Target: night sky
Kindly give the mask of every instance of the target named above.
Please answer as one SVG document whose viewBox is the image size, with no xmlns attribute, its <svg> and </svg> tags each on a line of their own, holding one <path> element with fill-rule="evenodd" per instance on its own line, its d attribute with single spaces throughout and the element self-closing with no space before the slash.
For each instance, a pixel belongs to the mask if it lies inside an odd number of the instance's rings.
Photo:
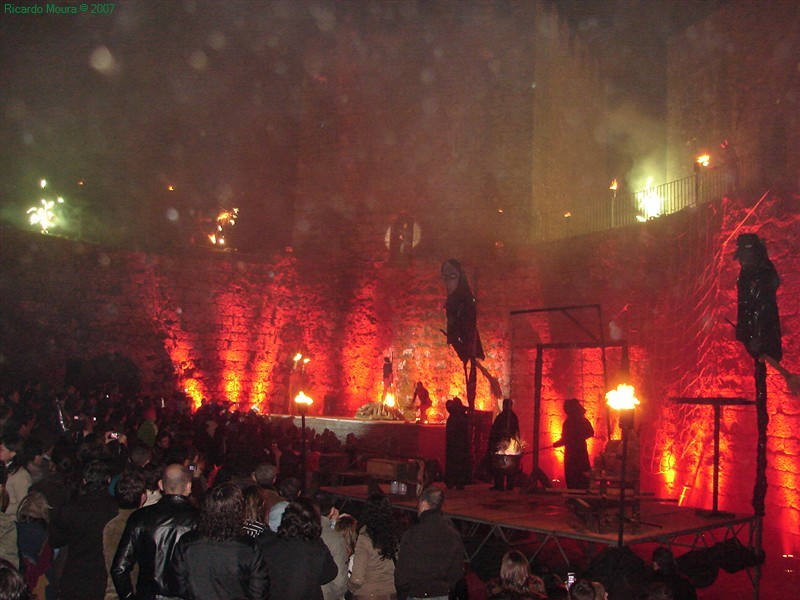
<svg viewBox="0 0 800 600">
<path fill-rule="evenodd" d="M 0 23 L 2 54 L 0 156 L 2 205 L 0 215 L 5 224 L 26 226 L 25 210 L 41 198 L 40 179 L 48 179 L 48 191 L 66 198 L 69 223 L 60 233 L 92 240 L 144 247 L 181 246 L 204 227 L 220 208 L 242 205 L 252 236 L 283 245 L 292 218 L 291 205 L 268 199 L 270 186 L 291 186 L 292 166 L 281 161 L 288 124 L 299 117 L 294 99 L 301 78 L 323 76 L 326 64 L 310 64 L 304 49 L 337 29 L 336 3 L 321 1 L 184 1 L 128 0 L 116 3 L 112 14 L 47 15 L 3 14 Z M 655 124 L 664 112 L 665 37 L 707 14 L 722 2 L 685 0 L 558 0 L 554 3 L 600 60 L 605 73 L 610 107 L 624 114 L 637 114 Z M 644 129 L 638 123 L 611 133 L 619 160 L 639 152 L 662 134 L 658 124 Z M 350 13 L 385 11 L 387 25 L 415 3 L 347 2 Z M 460 11 L 466 3 L 437 1 L 440 10 Z M 45 5 L 15 0 L 17 6 Z"/>
</svg>

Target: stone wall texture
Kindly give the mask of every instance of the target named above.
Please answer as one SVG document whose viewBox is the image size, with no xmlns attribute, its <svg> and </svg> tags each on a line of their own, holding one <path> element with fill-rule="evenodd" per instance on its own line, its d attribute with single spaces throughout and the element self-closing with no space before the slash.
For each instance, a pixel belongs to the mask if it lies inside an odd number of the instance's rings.
<svg viewBox="0 0 800 600">
<path fill-rule="evenodd" d="M 74 365 L 95 365 L 96 374 L 114 380 L 114 365 L 135 367 L 144 394 L 186 393 L 195 403 L 224 400 L 274 413 L 288 412 L 290 396 L 300 387 L 315 399 L 311 413 L 350 416 L 363 404 L 381 398 L 383 356 L 393 356 L 398 401 L 408 403 L 415 381 L 424 381 L 434 398 L 433 419 L 443 419 L 446 399 L 465 393 L 461 364 L 444 343 L 444 289 L 439 277 L 440 260 L 411 256 L 402 261 L 389 261 L 388 252 L 314 255 L 288 252 L 260 262 L 226 251 L 167 256 L 133 253 L 5 229 L 1 258 L 0 372 L 6 382 L 32 376 L 59 388 Z M 757 232 L 765 241 L 783 282 L 779 292 L 786 369 L 800 372 L 800 197 L 770 193 L 750 198 L 731 198 L 627 228 L 515 250 L 504 248 L 464 264 L 478 299 L 480 329 L 487 355 L 484 363 L 515 400 L 526 442 L 533 437 L 534 360 L 538 343 L 580 343 L 598 339 L 629 344 L 630 379 L 642 402 L 636 416 L 643 488 L 699 506 L 711 505 L 712 410 L 706 407 L 675 405 L 668 400 L 674 396 L 753 396 L 752 363 L 725 319 L 735 320 L 737 264 L 732 258 L 737 233 Z M 563 398 L 581 397 L 598 435 L 589 446 L 593 454 L 619 432 L 604 405 L 604 392 L 624 376 L 621 348 L 609 347 L 604 354 L 597 348 L 564 348 L 545 351 L 543 364 L 541 444 L 559 436 Z M 781 533 L 785 551 L 796 549 L 800 534 L 800 405 L 778 373 L 769 370 L 770 417 L 768 525 Z M 723 410 L 720 507 L 747 513 L 753 482 L 756 431 L 753 407 L 730 407 Z M 561 478 L 561 453 L 542 454 L 541 466 L 554 478 Z M 482 411 L 495 409 L 486 380 L 479 378 L 477 405 Z M 574 310 L 510 315 L 515 310 L 585 305 Z M 311 360 L 300 369 L 292 359 L 298 351 Z"/>
<path fill-rule="evenodd" d="M 795 187 L 800 180 L 800 74 L 798 67 L 800 52 L 800 5 L 790 0 L 777 0 L 768 2 L 735 1 L 728 3 L 708 17 L 670 40 L 668 58 L 667 181 L 691 176 L 695 157 L 704 153 L 712 154 L 711 168 L 724 166 L 730 155 L 719 147 L 727 139 L 739 161 L 740 176 L 746 179 L 748 170 L 757 170 L 768 184 L 779 178 L 788 178 Z"/>
<path fill-rule="evenodd" d="M 458 11 L 446 10 L 441 2 L 406 5 L 379 3 L 374 11 L 348 11 L 346 2 L 337 4 L 337 29 L 303 49 L 306 82 L 301 90 L 297 142 L 297 185 L 293 243 L 298 249 L 323 248 L 335 252 L 380 245 L 389 226 L 400 217 L 418 223 L 421 233 L 419 252 L 446 246 L 460 254 L 487 251 L 497 245 L 529 241 L 543 229 L 563 226 L 563 212 L 598 190 L 607 190 L 605 134 L 597 128 L 605 104 L 598 64 L 552 6 L 538 1 L 517 3 L 458 3 Z"/>
</svg>

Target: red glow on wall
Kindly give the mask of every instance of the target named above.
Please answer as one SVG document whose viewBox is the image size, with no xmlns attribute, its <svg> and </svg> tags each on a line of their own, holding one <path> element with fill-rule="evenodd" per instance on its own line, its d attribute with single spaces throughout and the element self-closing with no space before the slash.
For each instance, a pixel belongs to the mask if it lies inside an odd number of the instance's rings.
<svg viewBox="0 0 800 600">
<path fill-rule="evenodd" d="M 181 259 L 121 254 L 112 261 L 126 266 L 99 279 L 91 308 L 87 331 L 95 325 L 108 339 L 94 341 L 91 350 L 130 350 L 150 388 L 171 386 L 186 393 L 197 407 L 201 402 L 224 401 L 277 414 L 290 410 L 292 358 L 298 350 L 310 357 L 302 385 L 315 400 L 310 412 L 351 417 L 363 403 L 381 399 L 383 356 L 394 356 L 396 397 L 400 406 L 410 402 L 415 382 L 422 381 L 432 396 L 431 420 L 445 419 L 444 403 L 453 396 L 466 397 L 462 365 L 439 331 L 445 320 L 437 260 L 390 269 L 378 260 L 338 266 L 277 259 L 274 264 L 242 263 L 234 255 Z M 800 285 L 796 277 L 798 198 L 769 199 L 759 206 L 757 226 L 749 207 L 717 205 L 717 213 L 674 215 L 674 224 L 650 223 L 638 231 L 612 233 L 584 244 L 553 245 L 541 260 L 528 257 L 519 267 L 506 265 L 479 278 L 479 325 L 488 356 L 485 363 L 514 401 L 525 443 L 532 444 L 535 346 L 563 333 L 563 324 L 547 323 L 510 323 L 509 312 L 519 307 L 553 306 L 564 299 L 602 302 L 607 329 L 630 342 L 630 374 L 642 404 L 636 411 L 636 438 L 640 443 L 641 487 L 659 496 L 684 497 L 684 505 L 709 508 L 713 484 L 713 408 L 671 404 L 669 396 L 753 397 L 753 364 L 725 321 L 735 317 L 737 265 L 731 258 L 736 232 L 754 231 L 769 241 L 769 252 L 784 280 L 777 296 L 782 311 L 786 368 L 798 372 L 797 356 Z M 603 397 L 622 363 L 619 348 L 607 349 L 605 370 L 599 349 L 567 348 L 545 353 L 541 397 L 541 446 L 548 445 L 560 436 L 565 398 L 580 398 L 597 435 L 588 444 L 591 458 L 598 456 L 607 440 L 619 436 L 612 414 L 610 428 Z M 800 538 L 800 497 L 796 458 L 800 455 L 800 409 L 779 374 L 769 368 L 768 519 L 785 534 L 786 544 Z M 723 408 L 721 421 L 719 493 L 720 509 L 748 514 L 755 464 L 755 415 L 752 406 Z M 563 480 L 562 453 L 542 451 L 540 464 L 550 476 Z M 491 411 L 496 407 L 484 377 L 478 376 L 477 408 Z M 127 305 L 103 291 L 122 287 Z M 110 305 L 116 305 L 124 322 L 114 326 Z M 40 302 L 37 314 L 25 318 L 36 323 L 47 303 Z"/>
<path fill-rule="evenodd" d="M 194 379 L 186 379 L 183 383 L 185 393 L 191 398 L 193 411 L 195 411 L 203 405 L 203 400 L 206 396 L 201 383 Z"/>
</svg>

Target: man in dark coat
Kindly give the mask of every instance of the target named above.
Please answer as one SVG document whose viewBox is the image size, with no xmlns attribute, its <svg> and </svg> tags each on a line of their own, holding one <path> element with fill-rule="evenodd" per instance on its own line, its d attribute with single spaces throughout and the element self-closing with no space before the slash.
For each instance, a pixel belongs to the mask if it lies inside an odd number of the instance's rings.
<svg viewBox="0 0 800 600">
<path fill-rule="evenodd" d="M 113 562 L 111 575 L 120 600 L 166 598 L 178 596 L 173 575 L 170 569 L 175 548 L 180 538 L 195 527 L 198 517 L 197 511 L 189 502 L 188 498 L 191 493 L 192 475 L 187 468 L 178 463 L 167 466 L 159 485 L 164 494 L 157 503 L 137 510 L 129 517 Z M 131 580 L 131 571 L 136 563 L 140 566 L 135 595 Z"/>
<path fill-rule="evenodd" d="M 116 516 L 118 512 L 117 504 L 108 491 L 110 479 L 108 468 L 99 461 L 95 461 L 84 467 L 81 493 L 64 504 L 56 511 L 50 525 L 50 544 L 56 548 L 68 546 L 67 556 L 59 583 L 59 600 L 103 600 L 106 588 L 107 574 L 103 551 L 103 531 L 106 523 Z"/>
<path fill-rule="evenodd" d="M 445 495 L 443 490 L 434 486 L 430 486 L 422 490 L 418 505 L 419 522 L 407 530 L 403 536 L 399 548 L 395 571 L 395 583 L 399 599 L 424 598 L 431 600 L 447 600 L 451 591 L 464 574 L 465 549 L 460 535 L 441 513 Z"/>
<path fill-rule="evenodd" d="M 445 481 L 448 489 L 455 487 L 460 490 L 470 483 L 471 475 L 471 455 L 469 441 L 469 422 L 467 409 L 459 398 L 456 397 L 446 403 L 446 408 L 449 414 L 446 425 Z"/>
</svg>

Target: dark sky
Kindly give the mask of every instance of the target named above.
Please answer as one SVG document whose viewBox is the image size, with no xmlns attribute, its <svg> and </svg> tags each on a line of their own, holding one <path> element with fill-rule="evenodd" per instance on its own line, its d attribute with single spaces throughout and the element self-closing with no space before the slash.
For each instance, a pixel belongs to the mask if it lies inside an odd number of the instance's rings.
<svg viewBox="0 0 800 600">
<path fill-rule="evenodd" d="M 0 90 L 0 165 L 2 172 L 0 217 L 6 223 L 25 224 L 25 209 L 35 204 L 41 193 L 37 185 L 42 176 L 50 181 L 50 188 L 70 200 L 70 234 L 106 241 L 131 237 L 138 229 L 144 238 L 187 236 L 199 216 L 209 217 L 254 185 L 270 187 L 292 177 L 276 159 L 265 169 L 260 161 L 265 147 L 280 150 L 292 101 L 287 80 L 310 68 L 297 59 L 310 31 L 336 27 L 328 1 L 195 0 L 122 0 L 110 15 L 1 15 L 2 83 Z M 607 77 L 609 104 L 628 113 L 635 111 L 656 122 L 663 111 L 665 37 L 707 14 L 722 2 L 714 0 L 554 0 L 558 8 L 599 59 Z M 291 212 L 278 204 L 264 209 L 262 217 L 278 231 L 284 231 Z M 619 152 L 641 152 L 641 144 L 626 130 L 619 133 Z M 350 10 L 374 10 L 376 2 L 351 1 Z M 459 2 L 445 2 L 444 9 L 458 11 Z M 658 138 L 658 125 L 646 135 Z M 44 2 L 11 2 L 27 6 Z"/>
</svg>

